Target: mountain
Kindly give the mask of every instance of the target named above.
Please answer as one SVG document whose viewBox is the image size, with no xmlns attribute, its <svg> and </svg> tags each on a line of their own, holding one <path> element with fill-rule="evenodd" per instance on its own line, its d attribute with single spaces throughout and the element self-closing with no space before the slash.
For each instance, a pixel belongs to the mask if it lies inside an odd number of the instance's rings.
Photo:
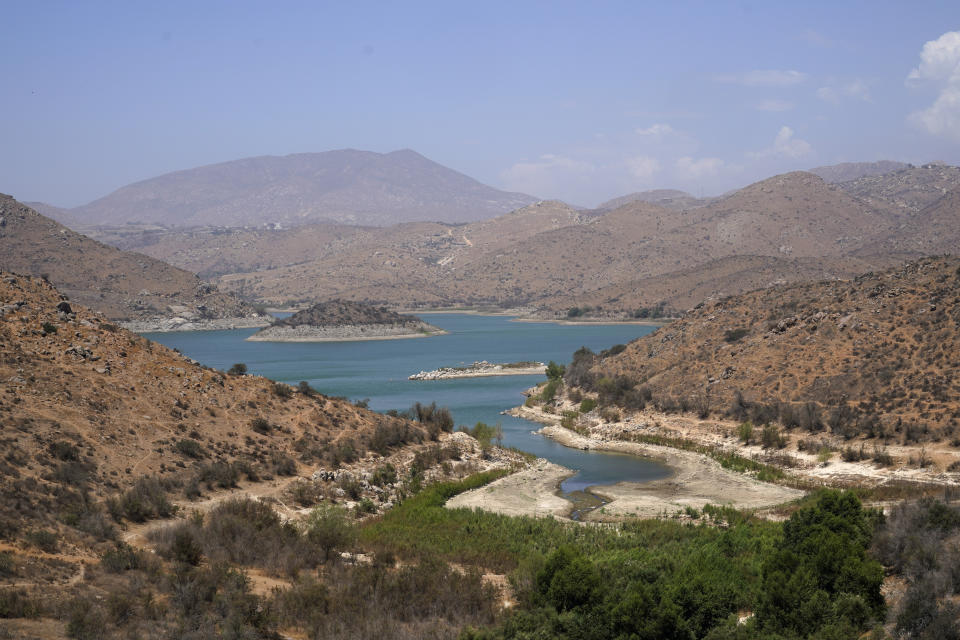
<svg viewBox="0 0 960 640">
<path fill-rule="evenodd" d="M 502 192 L 434 162 L 413 151 L 403 150 L 383 154 L 349 149 L 315 153 L 255 157 L 179 171 L 128 185 L 98 200 L 69 211 L 83 225 L 122 224 L 129 222 L 161 223 L 170 226 L 257 226 L 267 223 L 294 225 L 320 221 L 365 225 L 386 225 L 419 220 L 442 220 L 448 222 L 469 222 L 506 213 L 537 200 L 524 194 Z"/>
<path fill-rule="evenodd" d="M 906 163 L 882 160 L 875 162 L 850 162 L 818 167 L 809 170 L 809 172 L 819 176 L 827 183 L 838 183 L 850 181 L 863 177 L 887 174 L 911 167 Z"/>
<path fill-rule="evenodd" d="M 189 315 L 207 319 L 251 316 L 253 309 L 229 294 L 220 293 L 214 286 L 203 282 L 194 274 L 141 254 L 126 252 L 103 244 L 71 230 L 7 196 L 0 193 L 0 269 L 46 277 L 72 299 L 103 312 L 109 318 L 116 320 L 146 319 L 160 316 Z"/>
<path fill-rule="evenodd" d="M 608 391 L 622 403 L 636 399 L 629 389 L 646 386 L 641 395 L 665 406 L 708 402 L 714 412 L 751 416 L 759 423 L 779 419 L 788 427 L 798 420 L 813 432 L 828 425 L 835 433 L 902 439 L 906 442 L 954 437 L 960 415 L 960 388 L 956 383 L 960 371 L 960 257 L 922 259 L 881 272 L 870 272 L 850 280 L 801 283 L 759 290 L 700 305 L 683 318 L 627 345 L 616 353 L 587 358 L 573 366 L 570 382 L 590 390 L 603 390 L 601 379 L 616 380 L 620 392 Z"/>
</svg>

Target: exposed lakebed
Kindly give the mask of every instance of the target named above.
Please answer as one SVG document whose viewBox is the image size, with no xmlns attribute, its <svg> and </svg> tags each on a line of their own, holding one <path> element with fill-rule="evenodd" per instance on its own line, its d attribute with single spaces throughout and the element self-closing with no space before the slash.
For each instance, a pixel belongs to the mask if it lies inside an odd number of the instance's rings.
<svg viewBox="0 0 960 640">
<path fill-rule="evenodd" d="M 522 391 L 544 380 L 544 375 L 442 379 L 425 381 L 408 380 L 411 371 L 430 370 L 440 367 L 461 367 L 477 361 L 502 362 L 530 361 L 567 363 L 576 349 L 585 346 L 598 351 L 652 332 L 656 327 L 630 324 L 616 325 L 568 325 L 548 323 L 512 322 L 510 317 L 444 313 L 429 315 L 429 322 L 448 332 L 425 340 L 304 343 L 245 342 L 255 329 L 220 331 L 143 334 L 151 339 L 176 349 L 203 364 L 226 371 L 233 363 L 245 362 L 250 372 L 293 384 L 303 380 L 327 395 L 369 400 L 372 410 L 405 409 L 417 401 L 449 407 L 458 425 L 472 425 L 478 421 L 503 424 L 504 443 L 578 472 L 561 484 L 565 493 L 581 491 L 589 486 L 648 481 L 666 477 L 671 470 L 658 462 L 630 455 L 573 449 L 534 433 L 541 425 L 500 412 L 523 403 Z"/>
</svg>

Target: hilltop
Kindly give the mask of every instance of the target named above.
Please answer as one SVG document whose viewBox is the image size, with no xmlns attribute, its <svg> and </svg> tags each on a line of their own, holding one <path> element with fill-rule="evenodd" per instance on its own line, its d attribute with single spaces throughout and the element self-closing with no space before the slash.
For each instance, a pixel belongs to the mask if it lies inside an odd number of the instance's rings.
<svg viewBox="0 0 960 640">
<path fill-rule="evenodd" d="M 419 220 L 473 221 L 506 213 L 537 200 L 529 195 L 500 191 L 434 162 L 409 149 L 380 153 L 348 149 L 323 152 L 253 157 L 174 172 L 128 185 L 91 203 L 67 211 L 71 219 L 82 225 L 124 224 L 128 222 L 157 223 L 174 226 L 238 226 L 277 223 L 292 225 L 320 222 L 332 222 L 362 225 L 387 225 Z"/>
<path fill-rule="evenodd" d="M 263 323 L 262 319 L 256 318 L 252 307 L 202 281 L 194 274 L 145 255 L 118 250 L 73 231 L 5 195 L 0 194 L 0 241 L 4 250 L 0 253 L 0 268 L 45 277 L 73 300 L 100 310 L 111 320 L 129 321 L 178 316 L 188 319 L 249 319 L 255 323 Z"/>
</svg>

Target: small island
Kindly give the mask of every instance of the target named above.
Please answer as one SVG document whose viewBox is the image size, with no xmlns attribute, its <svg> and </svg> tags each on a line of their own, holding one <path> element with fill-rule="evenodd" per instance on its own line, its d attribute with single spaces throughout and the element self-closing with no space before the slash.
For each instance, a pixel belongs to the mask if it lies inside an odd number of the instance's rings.
<svg viewBox="0 0 960 640">
<path fill-rule="evenodd" d="M 445 367 L 430 371 L 423 371 L 409 376 L 408 380 L 433 380 L 476 377 L 518 375 L 541 375 L 545 373 L 547 367 L 544 363 L 531 361 L 511 363 L 490 363 L 486 361 L 478 361 L 468 366 L 460 367 Z"/>
<path fill-rule="evenodd" d="M 314 305 L 287 318 L 279 319 L 269 326 L 248 337 L 247 341 L 288 342 L 324 342 L 416 338 L 444 334 L 444 330 L 429 324 L 414 316 L 402 315 L 384 308 L 350 301 L 334 300 Z"/>
</svg>

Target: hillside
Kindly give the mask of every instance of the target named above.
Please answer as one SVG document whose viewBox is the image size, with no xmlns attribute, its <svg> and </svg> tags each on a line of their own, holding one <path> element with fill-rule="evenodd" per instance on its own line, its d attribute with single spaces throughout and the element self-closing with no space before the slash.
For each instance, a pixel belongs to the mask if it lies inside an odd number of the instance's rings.
<svg viewBox="0 0 960 640">
<path fill-rule="evenodd" d="M 114 227 L 83 227 L 83 231 L 97 240 L 126 251 L 136 251 L 195 273 L 202 278 L 212 278 L 226 274 L 275 268 L 312 260 L 336 249 L 345 240 L 368 232 L 373 228 L 326 223 L 320 223 L 282 229 L 219 227 L 161 227 L 153 225 L 125 225 Z"/>
<path fill-rule="evenodd" d="M 588 389 L 602 390 L 628 405 L 644 397 L 664 407 L 706 407 L 721 414 L 731 411 L 753 416 L 758 422 L 780 419 L 789 427 L 799 423 L 814 430 L 823 423 L 835 432 L 901 438 L 911 441 L 956 437 L 960 428 L 960 364 L 955 355 L 960 352 L 960 258 L 926 258 L 882 272 L 871 272 L 851 280 L 796 284 L 759 290 L 700 305 L 684 317 L 606 357 L 583 357 L 567 371 L 571 382 Z"/>
<path fill-rule="evenodd" d="M 68 211 L 80 224 L 93 225 L 143 222 L 179 226 L 257 226 L 268 222 L 295 225 L 316 222 L 334 222 L 361 225 L 388 225 L 419 220 L 472 221 L 503 214 L 537 200 L 528 195 L 498 191 L 407 149 L 384 154 L 347 149 L 327 152 L 255 157 L 179 171 L 131 184 L 86 205 Z"/>
<path fill-rule="evenodd" d="M 99 310 L 113 320 L 137 320 L 170 315 L 204 319 L 249 317 L 254 310 L 231 295 L 219 292 L 214 286 L 203 282 L 194 274 L 141 254 L 125 252 L 105 245 L 73 231 L 5 195 L 0 194 L 0 269 L 45 276 L 71 299 Z"/>
<path fill-rule="evenodd" d="M 710 301 L 751 290 L 788 284 L 793 282 L 832 279 L 849 279 L 871 268 L 887 267 L 900 263 L 903 257 L 893 254 L 886 256 L 872 256 L 868 261 L 851 258 L 790 258 L 771 256 L 733 256 L 716 259 L 701 265 L 661 275 L 610 285 L 591 292 L 578 295 L 558 296 L 542 303 L 542 311 L 563 317 L 576 308 L 583 315 L 591 317 L 626 317 L 644 318 L 662 315 L 672 316 L 682 313 L 701 302 Z"/>
<path fill-rule="evenodd" d="M 349 544 L 353 518 L 388 508 L 409 490 L 406 481 L 416 475 L 424 484 L 507 463 L 481 459 L 479 446 L 468 434 L 453 434 L 449 412 L 419 406 L 418 421 L 374 413 L 302 386 L 296 389 L 256 376 L 204 368 L 174 351 L 107 323 L 102 315 L 67 301 L 46 280 L 2 271 L 0 275 L 0 375 L 6 391 L 0 396 L 3 454 L 0 464 L 0 631 L 9 637 L 183 637 L 188 629 L 198 637 L 214 637 L 219 626 L 276 628 L 276 619 L 230 613 L 248 606 L 252 612 L 277 588 L 291 588 L 297 575 L 313 572 Z M 323 500 L 331 523 L 347 533 L 306 536 L 308 509 Z M 180 530 L 180 542 L 173 544 L 166 532 Z M 275 638 L 277 633 L 249 634 L 242 637 Z M 351 517 L 345 507 L 364 503 Z"/>
</svg>

